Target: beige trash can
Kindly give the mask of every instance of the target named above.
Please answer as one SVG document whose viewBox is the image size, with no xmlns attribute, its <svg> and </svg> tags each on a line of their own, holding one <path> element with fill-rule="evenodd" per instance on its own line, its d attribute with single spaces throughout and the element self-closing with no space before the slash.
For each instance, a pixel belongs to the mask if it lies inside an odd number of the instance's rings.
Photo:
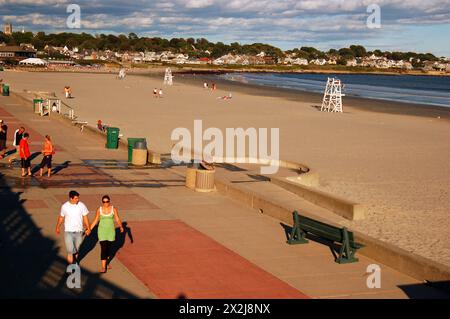
<svg viewBox="0 0 450 319">
<path fill-rule="evenodd" d="M 132 154 L 132 163 L 133 165 L 142 166 L 146 165 L 147 161 L 147 149 L 133 149 Z"/>
<path fill-rule="evenodd" d="M 196 170 L 196 177 L 195 190 L 198 192 L 211 192 L 215 190 L 214 178 L 215 174 L 215 170 Z"/>
<path fill-rule="evenodd" d="M 156 164 L 160 165 L 161 164 L 161 160 L 160 155 L 161 154 L 153 152 L 149 151 L 148 158 L 148 162 L 152 164 Z"/>
<path fill-rule="evenodd" d="M 189 188 L 194 190 L 196 187 L 196 177 L 197 169 L 193 167 L 188 167 L 186 173 L 186 181 L 185 186 Z"/>
</svg>

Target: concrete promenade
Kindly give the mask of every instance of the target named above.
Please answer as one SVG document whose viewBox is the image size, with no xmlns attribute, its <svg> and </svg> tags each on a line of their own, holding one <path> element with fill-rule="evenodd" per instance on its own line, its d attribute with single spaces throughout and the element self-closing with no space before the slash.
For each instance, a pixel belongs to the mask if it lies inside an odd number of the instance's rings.
<svg viewBox="0 0 450 319">
<path fill-rule="evenodd" d="M 260 214 L 238 202 L 217 193 L 201 194 L 188 189 L 176 168 L 162 168 L 156 167 L 134 168 L 127 164 L 127 153 L 126 149 L 106 150 L 104 138 L 83 132 L 63 120 L 38 116 L 33 113 L 31 103 L 12 97 L 0 97 L 0 117 L 9 126 L 7 146 L 11 147 L 11 137 L 17 127 L 23 125 L 30 134 L 33 167 L 40 163 L 41 157 L 39 153 L 45 134 L 51 135 L 56 145 L 54 164 L 55 175 L 50 178 L 34 176 L 21 179 L 18 163 L 8 168 L 7 158 L 0 161 L 0 262 L 1 280 L 0 297 L 87 298 L 358 298 L 417 298 L 450 297 L 444 293 L 381 264 L 381 289 L 368 289 L 366 267 L 375 262 L 359 254 L 360 262 L 346 265 L 335 264 L 330 247 L 312 241 L 307 245 L 290 246 L 286 244 L 286 228 L 276 219 Z M 54 229 L 60 206 L 67 200 L 67 194 L 72 188 L 81 193 L 80 200 L 89 207 L 91 221 L 103 194 L 109 194 L 127 228 L 125 235 L 118 234 L 114 249 L 113 269 L 104 274 L 98 274 L 100 250 L 95 232 L 84 240 L 81 251 L 82 289 L 67 289 L 65 282 L 65 249 L 62 236 L 56 236 Z M 262 191 L 265 181 L 254 179 L 249 181 L 244 172 L 233 172 L 233 175 L 242 174 L 241 182 L 247 182 L 246 187 L 255 187 Z M 280 198 L 288 193 L 279 188 Z M 226 175 L 227 171 L 221 170 L 218 176 Z"/>
</svg>

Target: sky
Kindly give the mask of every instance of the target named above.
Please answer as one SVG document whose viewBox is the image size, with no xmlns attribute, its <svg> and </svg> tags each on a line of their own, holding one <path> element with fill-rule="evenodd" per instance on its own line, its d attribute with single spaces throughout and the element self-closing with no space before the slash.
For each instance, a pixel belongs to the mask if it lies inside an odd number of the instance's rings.
<svg viewBox="0 0 450 319">
<path fill-rule="evenodd" d="M 352 44 L 364 45 L 369 50 L 377 49 L 395 51 L 430 52 L 438 56 L 450 57 L 450 0 L 170 0 L 164 1 L 122 0 L 0 0 L 0 23 L 11 22 L 16 30 L 56 32 L 79 32 L 116 34 L 133 32 L 141 36 L 172 38 L 177 37 L 206 38 L 210 41 L 227 43 L 236 42 L 243 44 L 259 42 L 271 44 L 285 50 L 303 46 L 311 46 L 324 50 L 346 47 Z M 68 4 L 77 4 L 80 9 L 80 28 L 68 28 L 67 19 L 73 12 L 67 12 Z"/>
</svg>

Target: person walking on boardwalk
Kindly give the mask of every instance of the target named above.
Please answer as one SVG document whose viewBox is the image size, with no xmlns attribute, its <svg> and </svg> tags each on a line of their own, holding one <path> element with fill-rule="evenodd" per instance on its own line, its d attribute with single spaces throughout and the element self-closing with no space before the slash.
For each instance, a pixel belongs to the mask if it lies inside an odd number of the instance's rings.
<svg viewBox="0 0 450 319">
<path fill-rule="evenodd" d="M 52 157 L 55 153 L 53 144 L 52 143 L 50 135 L 46 135 L 45 138 L 42 151 L 43 157 L 42 161 L 40 165 L 40 176 L 42 176 L 43 172 L 45 166 L 47 166 L 47 176 L 50 177 L 51 175 L 52 161 Z"/>
<path fill-rule="evenodd" d="M 26 177 L 25 170 L 29 171 L 28 172 L 28 176 L 32 176 L 30 159 L 31 155 L 29 148 L 28 140 L 29 136 L 29 132 L 28 134 L 27 132 L 23 134 L 23 138 L 20 140 L 19 147 L 19 152 L 21 160 L 22 176 L 22 177 Z"/>
<path fill-rule="evenodd" d="M 107 194 L 102 197 L 102 205 L 97 210 L 95 218 L 91 225 L 91 230 L 98 224 L 98 239 L 100 243 L 101 249 L 101 266 L 100 273 L 106 273 L 107 269 L 111 269 L 111 266 L 109 265 L 111 256 L 111 247 L 116 238 L 115 227 L 114 220 L 119 226 L 120 232 L 123 233 L 124 229 L 117 210 L 110 202 L 110 198 Z"/>
<path fill-rule="evenodd" d="M 74 260 L 77 264 L 78 262 L 79 249 L 83 240 L 83 231 L 87 236 L 91 234 L 91 230 L 88 217 L 89 212 L 85 204 L 79 201 L 80 194 L 75 191 L 69 191 L 69 200 L 61 206 L 60 214 L 58 217 L 56 228 L 56 234 L 60 234 L 61 225 L 64 223 L 64 239 L 67 252 L 67 260 L 68 264 L 73 264 Z M 86 230 L 84 231 L 83 224 Z"/>
<path fill-rule="evenodd" d="M 8 161 L 10 166 L 11 166 L 13 161 L 16 157 L 18 153 L 19 155 L 20 150 L 19 148 L 20 142 L 23 137 L 24 131 L 25 133 L 25 128 L 23 127 L 21 127 L 15 131 L 13 137 L 13 145 L 16 149 L 16 153 L 10 157 Z"/>
</svg>

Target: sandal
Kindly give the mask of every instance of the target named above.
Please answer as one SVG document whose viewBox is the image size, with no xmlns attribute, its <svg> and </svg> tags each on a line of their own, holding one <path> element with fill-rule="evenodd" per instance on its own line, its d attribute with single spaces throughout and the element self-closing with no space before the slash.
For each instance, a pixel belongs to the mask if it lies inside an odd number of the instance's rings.
<svg viewBox="0 0 450 319">
<path fill-rule="evenodd" d="M 105 273 L 108 271 L 104 268 L 101 268 L 99 272 L 101 273 Z"/>
</svg>

